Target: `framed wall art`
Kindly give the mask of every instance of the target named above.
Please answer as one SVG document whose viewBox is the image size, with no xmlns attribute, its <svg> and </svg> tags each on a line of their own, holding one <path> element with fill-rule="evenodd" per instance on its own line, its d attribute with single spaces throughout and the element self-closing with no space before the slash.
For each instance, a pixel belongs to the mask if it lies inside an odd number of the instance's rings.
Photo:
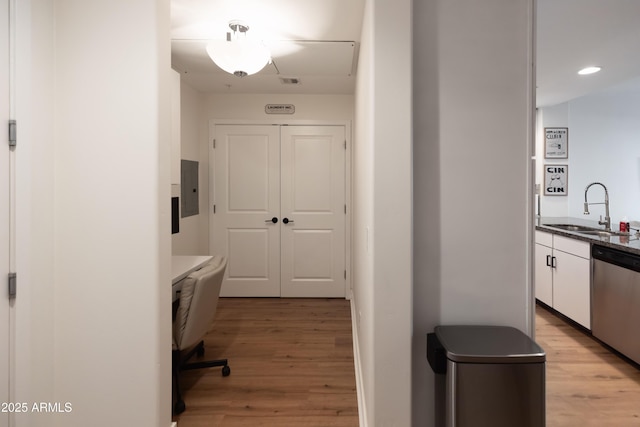
<svg viewBox="0 0 640 427">
<path fill-rule="evenodd" d="M 544 167 L 544 196 L 568 196 L 568 165 L 545 164 Z"/>
<path fill-rule="evenodd" d="M 564 127 L 545 127 L 545 158 L 550 159 L 568 159 L 568 128 Z"/>
</svg>

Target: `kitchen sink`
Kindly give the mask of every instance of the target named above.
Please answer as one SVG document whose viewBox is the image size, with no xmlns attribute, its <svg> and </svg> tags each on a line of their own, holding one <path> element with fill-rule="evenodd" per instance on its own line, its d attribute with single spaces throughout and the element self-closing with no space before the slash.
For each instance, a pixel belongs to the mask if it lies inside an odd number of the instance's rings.
<svg viewBox="0 0 640 427">
<path fill-rule="evenodd" d="M 592 231 L 599 231 L 601 230 L 596 228 L 587 226 L 568 224 L 545 224 L 545 226 L 562 229 L 564 230 L 577 232 Z"/>
<path fill-rule="evenodd" d="M 622 236 L 627 235 L 628 237 L 628 233 L 624 233 L 612 231 L 600 230 L 588 230 L 584 231 L 577 231 L 582 234 L 595 235 L 607 237 L 610 236 Z"/>
<path fill-rule="evenodd" d="M 626 233 L 613 231 L 608 231 L 601 229 L 593 227 L 586 226 L 573 224 L 545 224 L 546 226 L 579 233 L 584 234 L 602 236 L 627 236 L 630 234 Z"/>
</svg>

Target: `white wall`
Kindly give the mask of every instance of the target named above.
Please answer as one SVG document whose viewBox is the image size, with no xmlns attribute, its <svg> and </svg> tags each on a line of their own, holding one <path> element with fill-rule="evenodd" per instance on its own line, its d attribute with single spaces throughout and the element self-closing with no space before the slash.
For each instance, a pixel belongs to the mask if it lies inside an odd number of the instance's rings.
<svg viewBox="0 0 640 427">
<path fill-rule="evenodd" d="M 354 148 L 354 300 L 357 316 L 357 336 L 363 380 L 363 391 L 367 426 L 406 426 L 411 424 L 411 331 L 412 247 L 411 188 L 411 1 L 370 0 L 366 4 L 360 52 L 356 101 L 356 126 Z"/>
<path fill-rule="evenodd" d="M 612 226 L 616 229 L 624 215 L 630 220 L 640 221 L 640 122 L 638 118 L 640 111 L 640 78 L 599 93 L 586 96 L 556 106 L 541 109 L 544 126 L 561 126 L 569 128 L 569 155 L 567 160 L 545 161 L 543 155 L 539 157 L 543 162 L 569 164 L 569 197 L 542 197 L 542 216 L 564 215 L 597 221 L 605 213 L 604 206 L 591 206 L 591 216 L 583 216 L 584 190 L 589 183 L 596 181 L 601 182 L 607 186 L 609 193 Z M 603 202 L 605 192 L 598 186 L 590 188 L 588 197 L 590 202 Z M 558 118 L 557 111 L 566 112 Z"/>
<path fill-rule="evenodd" d="M 209 157 L 210 145 L 213 137 L 210 133 L 209 126 L 215 121 L 228 121 L 236 123 L 284 123 L 288 121 L 300 123 L 334 122 L 340 124 L 354 121 L 354 97 L 350 95 L 302 95 L 280 94 L 201 94 L 182 83 L 182 158 L 199 161 L 200 215 L 181 219 L 180 233 L 173 236 L 173 254 L 206 254 L 210 252 L 209 241 L 209 224 L 211 209 L 209 201 L 210 182 Z M 267 115 L 264 109 L 266 104 L 294 104 L 296 109 L 294 115 Z"/>
<path fill-rule="evenodd" d="M 205 96 L 204 115 L 206 119 L 259 120 L 263 123 L 267 121 L 298 120 L 318 120 L 329 121 L 333 120 L 341 122 L 353 120 L 354 110 L 354 97 L 350 95 L 304 95 L 282 94 L 240 94 L 236 95 L 228 94 L 209 94 Z M 295 105 L 295 115 L 267 115 L 264 110 L 266 104 L 279 104 L 279 103 Z"/>
<path fill-rule="evenodd" d="M 17 50 L 18 104 L 22 146 L 18 156 L 18 263 L 21 292 L 17 307 L 17 396 L 20 401 L 71 402 L 71 413 L 16 416 L 17 425 L 68 426 L 112 426 L 121 424 L 148 426 L 169 425 L 170 417 L 171 322 L 168 259 L 170 254 L 169 201 L 169 1 L 148 0 L 133 3 L 123 0 L 18 2 L 18 34 L 22 36 Z"/>
<path fill-rule="evenodd" d="M 183 82 L 180 87 L 181 97 L 181 139 L 180 150 L 182 159 L 199 162 L 199 214 L 180 219 L 180 232 L 172 235 L 172 254 L 177 255 L 200 255 L 209 253 L 208 228 L 208 164 L 209 166 L 207 139 L 206 134 L 202 135 L 203 130 L 207 130 L 201 125 L 205 120 L 203 116 L 203 100 L 204 96 Z"/>
<path fill-rule="evenodd" d="M 14 306 L 16 323 L 15 360 L 15 391 L 14 400 L 20 402 L 54 401 L 54 321 L 54 220 L 53 216 L 54 196 L 54 147 L 52 136 L 54 128 L 53 111 L 53 89 L 54 85 L 53 64 L 54 41 L 53 2 L 49 1 L 30 2 L 21 0 L 16 6 L 16 118 L 19 124 L 19 146 L 16 150 L 16 239 L 16 270 L 19 274 L 19 290 Z M 13 418 L 17 427 L 53 425 L 50 414 L 31 413 Z"/>
<path fill-rule="evenodd" d="M 361 427 L 374 426 L 375 413 L 374 402 L 375 381 L 374 336 L 373 318 L 374 313 L 373 234 L 373 204 L 374 198 L 373 165 L 374 152 L 373 141 L 373 112 L 374 108 L 372 87 L 373 81 L 372 47 L 373 31 L 373 1 L 367 1 L 365 6 L 359 54 L 357 78 L 353 152 L 353 234 L 352 238 L 353 250 L 353 300 L 355 316 L 355 327 L 353 337 L 358 348 L 356 366 L 359 371 L 357 377 L 361 382 L 359 391 Z"/>
<path fill-rule="evenodd" d="M 438 324 L 493 324 L 514 326 L 527 333 L 533 333 L 533 302 L 530 276 L 533 173 L 530 160 L 533 150 L 533 0 L 504 1 L 440 0 L 429 2 L 414 2 L 413 20 L 414 180 L 413 391 L 413 426 L 434 426 L 434 377 L 426 359 L 426 335 Z"/>
</svg>

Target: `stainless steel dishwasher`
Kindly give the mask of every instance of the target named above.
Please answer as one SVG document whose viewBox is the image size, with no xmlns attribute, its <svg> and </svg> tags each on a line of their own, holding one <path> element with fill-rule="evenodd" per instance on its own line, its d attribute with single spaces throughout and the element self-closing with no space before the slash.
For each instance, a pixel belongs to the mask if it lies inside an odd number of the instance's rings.
<svg viewBox="0 0 640 427">
<path fill-rule="evenodd" d="M 593 244 L 592 249 L 593 268 L 592 277 L 592 335 L 599 339 L 634 361 L 640 364 L 640 340 L 637 335 L 640 330 L 640 256 L 614 249 Z"/>
</svg>

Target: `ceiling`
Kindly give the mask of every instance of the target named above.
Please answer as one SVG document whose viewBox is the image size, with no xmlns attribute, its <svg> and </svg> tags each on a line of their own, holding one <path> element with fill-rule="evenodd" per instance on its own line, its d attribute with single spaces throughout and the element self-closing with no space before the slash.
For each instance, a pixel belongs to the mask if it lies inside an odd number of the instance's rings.
<svg viewBox="0 0 640 427">
<path fill-rule="evenodd" d="M 354 94 L 355 76 L 365 0 L 171 0 L 172 67 L 182 73 L 182 79 L 199 91 L 211 93 L 267 93 Z M 209 58 L 205 49 L 208 41 L 213 39 L 224 40 L 231 20 L 241 20 L 250 27 L 247 35 L 262 40 L 270 49 L 273 62 L 257 74 L 240 78 L 222 71 Z M 282 83 L 281 78 L 285 78 L 289 84 Z M 290 84 L 295 79 L 299 84 Z"/>
<path fill-rule="evenodd" d="M 636 78 L 640 76 L 640 0 L 538 0 L 537 33 L 537 106 L 548 106 L 560 103 L 633 80 L 640 83 Z M 593 75 L 583 76 L 576 75 L 578 70 L 589 65 L 603 66 L 602 71 Z"/>
<path fill-rule="evenodd" d="M 181 72 L 183 80 L 197 90 L 208 93 L 270 93 L 349 94 L 354 93 L 358 51 L 365 0 L 172 0 L 172 67 Z M 549 106 L 626 82 L 640 76 L 640 0 L 537 0 L 537 106 Z M 209 39 L 225 39 L 229 21 L 240 19 L 250 26 L 249 35 L 263 40 L 272 52 L 273 63 L 257 74 L 242 78 L 225 73 L 210 60 L 204 49 Z M 604 70 L 591 76 L 578 76 L 577 71 L 587 65 L 600 65 Z M 281 80 L 298 79 L 299 84 L 286 84 Z"/>
</svg>

